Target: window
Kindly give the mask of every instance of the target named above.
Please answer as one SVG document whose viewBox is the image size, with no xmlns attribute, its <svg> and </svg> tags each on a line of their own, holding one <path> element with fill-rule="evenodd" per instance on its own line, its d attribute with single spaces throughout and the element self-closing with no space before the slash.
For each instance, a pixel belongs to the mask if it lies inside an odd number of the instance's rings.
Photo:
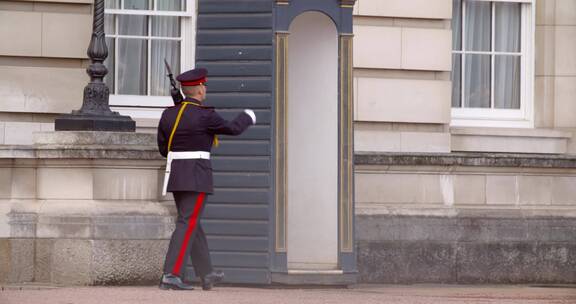
<svg viewBox="0 0 576 304">
<path fill-rule="evenodd" d="M 111 91 L 110 104 L 114 109 L 137 118 L 155 118 L 159 116 L 163 107 L 171 105 L 172 101 L 169 95 L 169 82 L 165 68 L 164 59 L 171 65 L 174 75 L 178 75 L 180 71 L 192 68 L 194 60 L 195 0 L 106 0 L 105 19 L 106 40 L 109 52 L 108 58 L 105 63 L 109 71 L 105 80 Z"/>
<path fill-rule="evenodd" d="M 453 125 L 464 126 L 528 127 L 533 127 L 532 111 L 533 87 L 533 52 L 534 18 L 531 0 L 453 0 L 453 13 L 452 26 L 453 34 L 452 103 Z"/>
</svg>

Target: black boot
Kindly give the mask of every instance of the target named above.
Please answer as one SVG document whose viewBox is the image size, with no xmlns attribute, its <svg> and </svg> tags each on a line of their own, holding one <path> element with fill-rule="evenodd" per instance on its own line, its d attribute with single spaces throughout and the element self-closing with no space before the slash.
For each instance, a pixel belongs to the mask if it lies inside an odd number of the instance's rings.
<svg viewBox="0 0 576 304">
<path fill-rule="evenodd" d="M 224 278 L 225 276 L 223 272 L 221 271 L 213 271 L 201 279 L 202 289 L 205 290 L 210 290 L 213 288 L 214 284 L 221 282 Z"/>
<path fill-rule="evenodd" d="M 165 290 L 171 289 L 176 290 L 193 290 L 193 286 L 190 284 L 184 283 L 181 278 L 172 274 L 164 274 L 161 279 L 160 283 L 159 288 Z"/>
</svg>

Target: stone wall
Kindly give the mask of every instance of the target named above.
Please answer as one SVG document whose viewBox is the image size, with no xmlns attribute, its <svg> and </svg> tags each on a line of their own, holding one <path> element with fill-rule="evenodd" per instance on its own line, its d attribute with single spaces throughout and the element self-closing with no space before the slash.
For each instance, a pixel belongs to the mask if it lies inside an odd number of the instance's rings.
<svg viewBox="0 0 576 304">
<path fill-rule="evenodd" d="M 575 84 L 576 74 L 576 38 L 576 16 L 574 12 L 576 7 L 576 0 L 538 0 L 536 15 L 536 48 L 535 103 L 536 127 L 561 129 L 576 134 L 576 114 L 573 99 L 576 88 Z M 569 152 L 573 154 L 576 150 L 576 141 L 572 139 L 569 145 Z"/>
<path fill-rule="evenodd" d="M 68 113 L 82 105 L 82 91 L 89 79 L 85 71 L 88 64 L 86 51 L 90 40 L 92 28 L 92 0 L 57 0 L 51 1 L 39 0 L 37 1 L 0 1 L 0 41 L 6 42 L 0 44 L 0 145 L 29 145 L 33 143 L 33 132 L 52 131 L 55 116 L 61 113 Z"/>
<path fill-rule="evenodd" d="M 173 204 L 170 197 L 159 196 L 164 163 L 157 151 L 154 135 L 141 134 L 76 132 L 38 133 L 35 146 L 0 147 L 0 283 L 34 282 L 69 285 L 122 284 L 156 283 L 162 271 L 162 263 L 173 224 Z"/>
<path fill-rule="evenodd" d="M 367 282 L 411 284 L 416 283 L 504 284 L 574 284 L 576 280 L 576 239 L 575 234 L 576 218 L 561 216 L 526 216 L 523 212 L 513 213 L 506 212 L 500 215 L 488 213 L 476 212 L 469 215 L 437 216 L 415 215 L 396 216 L 390 215 L 360 215 L 357 220 L 359 241 L 358 246 L 360 281 Z"/>
<path fill-rule="evenodd" d="M 384 0 L 358 0 L 355 7 L 354 27 L 355 143 L 355 151 L 368 152 L 450 152 L 450 136 L 449 132 L 451 84 L 450 80 L 451 62 L 451 39 L 450 20 L 452 16 L 452 0 Z"/>
<path fill-rule="evenodd" d="M 576 237 L 576 158 L 571 156 L 454 153 L 450 154 L 356 154 L 356 234 L 361 282 L 383 283 L 576 283 Z M 39 134 L 33 147 L 0 147 L 0 283 L 38 282 L 65 285 L 144 284 L 155 283 L 161 272 L 161 264 L 173 223 L 173 208 L 171 198 L 158 196 L 164 163 L 153 144 L 154 135 L 137 134 L 60 132 Z"/>
<path fill-rule="evenodd" d="M 361 281 L 375 283 L 576 283 L 576 278 L 576 186 L 576 156 L 560 156 L 497 154 L 463 154 L 368 154 L 356 156 L 356 231 Z"/>
<path fill-rule="evenodd" d="M 466 127 L 452 128 L 450 73 L 452 69 L 452 35 L 451 30 L 452 0 L 411 1 L 387 0 L 357 0 L 354 19 L 355 75 L 355 149 L 361 152 L 434 152 L 438 153 L 454 151 L 532 153 L 574 153 L 576 145 L 572 138 L 575 131 L 572 97 L 576 87 L 573 82 L 574 72 L 574 28 L 576 17 L 573 13 L 576 0 L 535 0 L 529 5 L 534 13 L 535 47 L 534 57 L 530 67 L 534 69 L 533 99 L 528 102 L 533 105 L 533 124 L 526 128 L 514 129 L 512 125 L 488 123 L 480 120 L 467 123 Z"/>
</svg>

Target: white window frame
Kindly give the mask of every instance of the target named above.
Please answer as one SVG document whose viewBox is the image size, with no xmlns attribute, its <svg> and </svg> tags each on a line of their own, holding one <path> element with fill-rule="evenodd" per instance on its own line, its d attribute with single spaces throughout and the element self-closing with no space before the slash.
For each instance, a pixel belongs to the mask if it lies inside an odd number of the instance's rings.
<svg viewBox="0 0 576 304">
<path fill-rule="evenodd" d="M 521 90 L 520 109 L 457 108 L 451 108 L 452 115 L 451 126 L 460 127 L 494 127 L 517 128 L 534 128 L 534 62 L 535 56 L 534 52 L 535 48 L 535 5 L 533 0 L 470 0 L 472 1 L 495 2 L 509 2 L 522 3 L 521 14 Z M 465 1 L 463 1 L 462 43 L 464 49 L 465 37 L 465 27 L 464 16 L 466 12 Z M 464 71 L 465 65 L 461 65 L 461 85 L 464 86 Z M 492 60 L 491 77 L 491 81 L 494 82 L 494 60 Z M 467 52 L 465 53 L 491 54 L 496 53 L 490 50 L 489 52 Z M 494 11 L 492 11 L 492 29 L 494 29 Z M 462 51 L 452 51 L 452 54 L 462 53 Z M 492 40 L 494 40 L 494 32 L 491 33 Z M 491 88 L 493 92 L 494 88 L 492 82 Z M 494 94 L 492 93 L 490 98 L 494 98 Z"/>
<path fill-rule="evenodd" d="M 170 16 L 188 17 L 186 18 L 181 18 L 181 26 L 180 61 L 180 71 L 185 71 L 194 68 L 195 62 L 196 13 L 197 7 L 196 0 L 184 0 L 186 4 L 186 11 L 167 11 L 145 10 L 105 9 L 105 14 L 122 15 Z M 159 119 L 163 109 L 168 106 L 172 106 L 173 102 L 170 96 L 155 96 L 133 95 L 110 94 L 110 105 L 113 111 L 117 111 L 124 115 L 129 115 L 135 118 L 142 118 Z M 115 46 L 114 62 L 117 67 L 118 64 L 118 48 Z M 129 38 L 132 36 L 124 35 L 106 35 L 106 37 L 113 37 Z M 149 28 L 147 39 L 150 40 L 152 36 Z M 118 34 L 118 22 L 115 22 L 116 32 Z M 155 8 L 158 1 L 163 0 L 153 0 Z M 148 52 L 150 52 L 150 43 L 148 43 Z M 115 75 L 115 84 L 117 84 L 117 75 Z M 123 0 L 121 0 L 120 7 L 123 7 Z M 148 84 L 150 81 L 150 75 L 148 75 Z M 136 38 L 143 38 L 139 36 Z"/>
</svg>

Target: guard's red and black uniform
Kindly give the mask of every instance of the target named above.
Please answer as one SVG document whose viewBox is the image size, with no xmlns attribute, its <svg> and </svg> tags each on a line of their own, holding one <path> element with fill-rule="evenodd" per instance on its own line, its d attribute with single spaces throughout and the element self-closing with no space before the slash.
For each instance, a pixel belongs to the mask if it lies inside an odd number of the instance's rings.
<svg viewBox="0 0 576 304">
<path fill-rule="evenodd" d="M 176 159 L 172 161 L 170 177 L 168 183 L 168 191 L 173 193 L 178 211 L 178 216 L 175 230 L 172 235 L 164 265 L 164 273 L 182 277 L 185 264 L 191 257 L 196 276 L 201 278 L 213 271 L 206 238 L 200 223 L 200 219 L 206 203 L 206 194 L 213 193 L 213 181 L 211 161 L 207 159 Z M 253 124 L 253 120 L 249 114 L 241 113 L 233 121 L 226 121 L 210 107 L 188 104 L 183 112 L 173 137 L 170 152 L 192 152 L 199 151 L 210 152 L 216 134 L 235 135 L 240 134 Z M 158 145 L 160 153 L 166 157 L 168 153 L 168 142 L 182 104 L 173 107 L 167 108 L 163 113 L 158 126 Z M 188 99 L 184 102 L 199 104 L 198 100 Z"/>
</svg>

